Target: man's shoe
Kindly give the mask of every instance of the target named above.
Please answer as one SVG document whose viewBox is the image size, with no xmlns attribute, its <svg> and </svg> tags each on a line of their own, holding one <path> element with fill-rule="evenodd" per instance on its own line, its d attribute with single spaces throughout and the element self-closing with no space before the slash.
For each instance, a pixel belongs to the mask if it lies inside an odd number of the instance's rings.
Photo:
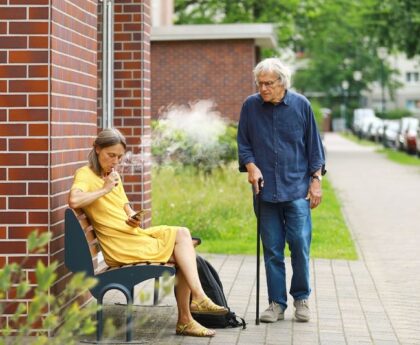
<svg viewBox="0 0 420 345">
<path fill-rule="evenodd" d="M 295 312 L 295 316 L 296 320 L 302 322 L 306 322 L 310 320 L 311 313 L 310 310 L 307 299 L 304 299 L 300 300 L 296 300 L 294 301 L 294 305 L 296 309 Z"/>
<path fill-rule="evenodd" d="M 266 310 L 261 314 L 260 321 L 270 323 L 275 322 L 278 320 L 283 320 L 284 318 L 284 311 L 280 305 L 274 302 L 272 302 Z"/>
</svg>

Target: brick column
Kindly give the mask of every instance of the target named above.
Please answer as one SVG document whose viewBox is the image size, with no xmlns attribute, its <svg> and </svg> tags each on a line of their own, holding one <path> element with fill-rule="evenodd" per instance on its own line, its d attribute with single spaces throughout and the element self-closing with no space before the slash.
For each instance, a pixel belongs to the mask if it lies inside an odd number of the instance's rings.
<svg viewBox="0 0 420 345">
<path fill-rule="evenodd" d="M 88 150 L 96 133 L 96 107 L 97 77 L 96 54 L 97 0 L 0 0 L 0 265 L 26 260 L 25 267 L 27 277 L 32 286 L 36 286 L 34 271 L 36 260 L 41 259 L 47 264 L 56 259 L 61 263 L 58 270 L 59 278 L 56 288 L 60 292 L 67 278 L 63 262 L 63 217 L 74 170 L 85 163 Z M 51 231 L 53 237 L 45 254 L 32 255 L 28 253 L 26 237 L 34 229 L 41 231 Z M 15 291 L 11 290 L 0 303 L 8 306 L 3 312 L 0 323 L 9 322 L 15 306 Z M 31 290 L 23 301 L 29 303 L 33 293 Z"/>
<path fill-rule="evenodd" d="M 134 209 L 151 208 L 151 176 L 150 153 L 150 137 L 151 133 L 150 120 L 150 32 L 151 25 L 150 12 L 150 0 L 115 0 L 114 46 L 115 50 L 114 60 L 115 59 L 114 67 L 115 104 L 114 125 L 124 133 L 128 142 L 128 148 L 135 156 L 130 167 L 124 174 L 124 186 Z M 143 226 L 148 226 L 150 222 L 150 215 L 148 215 L 144 222 Z"/>
</svg>

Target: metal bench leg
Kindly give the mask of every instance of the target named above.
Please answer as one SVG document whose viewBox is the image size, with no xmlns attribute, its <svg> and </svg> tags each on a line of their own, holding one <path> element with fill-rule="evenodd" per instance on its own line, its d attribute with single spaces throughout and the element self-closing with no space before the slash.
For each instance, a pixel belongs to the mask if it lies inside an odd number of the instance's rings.
<svg viewBox="0 0 420 345">
<path fill-rule="evenodd" d="M 127 307 L 126 328 L 126 340 L 127 342 L 131 342 L 132 338 L 132 329 L 133 325 L 132 320 L 133 309 L 134 291 L 134 287 L 130 290 L 130 294 L 125 293 L 127 301 Z"/>
<path fill-rule="evenodd" d="M 97 301 L 99 308 L 97 312 L 96 319 L 97 317 L 97 341 L 101 341 L 102 340 L 103 332 L 103 307 L 102 303 L 103 295 L 102 295 L 98 297 Z"/>
<path fill-rule="evenodd" d="M 155 277 L 154 288 L 154 293 L 153 300 L 153 304 L 156 305 L 158 304 L 159 295 L 159 291 L 160 281 L 158 277 L 156 279 Z"/>
</svg>

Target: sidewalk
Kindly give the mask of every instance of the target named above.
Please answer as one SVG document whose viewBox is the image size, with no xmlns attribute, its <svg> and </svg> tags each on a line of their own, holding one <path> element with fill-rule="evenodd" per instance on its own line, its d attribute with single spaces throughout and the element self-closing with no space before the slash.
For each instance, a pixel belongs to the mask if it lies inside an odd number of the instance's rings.
<svg viewBox="0 0 420 345">
<path fill-rule="evenodd" d="M 377 345 L 420 344 L 420 259 L 418 255 L 420 244 L 420 201 L 417 195 L 420 190 L 420 169 L 398 165 L 387 160 L 371 148 L 361 147 L 335 134 L 327 134 L 326 139 L 328 176 L 343 203 L 343 211 L 353 234 L 359 253 L 359 261 L 315 259 L 311 260 L 311 275 L 313 292 L 310 298 L 313 319 L 308 323 L 298 323 L 293 320 L 293 306 L 290 300 L 284 321 L 268 324 L 255 325 L 255 280 L 256 264 L 254 256 L 205 255 L 218 270 L 231 308 L 248 322 L 247 329 L 221 329 L 213 339 L 175 336 L 176 310 L 173 294 L 166 296 L 158 307 L 136 306 L 136 322 L 142 323 L 135 326 L 134 339 L 152 344 L 228 345 L 232 344 L 249 345 L 311 345 L 372 344 Z M 105 311 L 105 316 L 110 314 L 124 325 L 124 307 L 113 305 L 118 302 L 124 303 L 124 298 L 115 291 L 106 295 L 106 303 L 110 304 Z M 267 305 L 267 296 L 263 265 L 261 265 L 260 313 Z M 152 287 L 149 282 L 143 289 L 152 293 Z M 291 274 L 290 259 L 287 263 L 288 279 Z M 148 316 L 148 321 L 141 321 L 141 316 Z"/>
</svg>

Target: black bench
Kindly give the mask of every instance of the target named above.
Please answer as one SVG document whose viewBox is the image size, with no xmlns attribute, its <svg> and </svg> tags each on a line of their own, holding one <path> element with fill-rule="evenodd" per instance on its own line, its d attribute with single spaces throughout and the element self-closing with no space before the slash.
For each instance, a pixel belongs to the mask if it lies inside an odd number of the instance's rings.
<svg viewBox="0 0 420 345">
<path fill-rule="evenodd" d="M 176 270 L 173 264 L 145 263 L 141 263 L 110 268 L 105 265 L 98 265 L 97 255 L 101 250 L 93 228 L 88 219 L 82 210 L 75 210 L 68 208 L 65 213 L 65 265 L 72 273 L 81 272 L 85 272 L 87 276 L 96 278 L 99 282 L 90 291 L 93 296 L 97 299 L 97 303 L 102 307 L 103 299 L 106 292 L 112 289 L 116 289 L 120 291 L 125 295 L 128 305 L 132 305 L 134 298 L 134 286 L 151 278 L 155 278 L 154 299 L 155 306 L 158 301 L 159 278 L 163 275 L 174 275 Z M 132 308 L 128 308 L 126 322 L 126 342 L 132 341 Z M 103 330 L 103 315 L 102 308 L 97 311 L 97 340 L 101 341 Z"/>
</svg>

